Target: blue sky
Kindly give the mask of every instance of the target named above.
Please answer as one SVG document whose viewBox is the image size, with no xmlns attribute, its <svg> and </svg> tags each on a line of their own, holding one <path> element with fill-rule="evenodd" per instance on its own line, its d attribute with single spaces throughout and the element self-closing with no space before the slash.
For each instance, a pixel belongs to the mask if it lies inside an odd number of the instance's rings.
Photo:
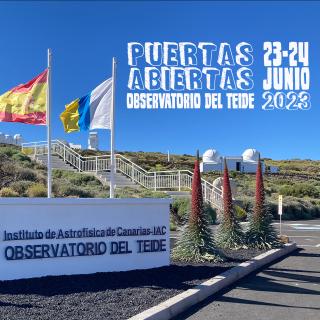
<svg viewBox="0 0 320 320">
<path fill-rule="evenodd" d="M 209 148 L 215 148 L 223 155 L 238 155 L 248 147 L 257 148 L 264 156 L 276 159 L 305 158 L 320 159 L 319 102 L 319 68 L 320 54 L 319 39 L 320 21 L 319 17 L 320 3 L 303 1 L 267 2 L 212 2 L 188 1 L 168 2 L 164 1 L 96 2 L 89 1 L 69 2 L 0 2 L 0 94 L 32 78 L 46 67 L 46 50 L 49 46 L 53 51 L 52 93 L 53 97 L 53 137 L 86 145 L 88 133 L 65 134 L 59 118 L 65 104 L 85 94 L 111 75 L 111 65 L 112 55 L 118 58 L 118 67 L 116 103 L 116 150 L 153 151 L 194 154 L 198 148 L 201 153 Z M 255 62 L 253 67 L 255 83 L 256 109 L 252 111 L 225 110 L 221 111 L 167 110 L 146 111 L 142 110 L 126 110 L 126 99 L 128 75 L 127 43 L 131 41 L 143 42 L 152 41 L 229 42 L 233 44 L 243 41 L 250 42 L 254 47 Z M 311 94 L 312 110 L 295 112 L 281 111 L 266 112 L 261 110 L 262 81 L 265 71 L 262 65 L 263 53 L 262 46 L 264 41 L 310 41 Z M 9 134 L 22 133 L 26 141 L 46 140 L 46 127 L 9 123 L 0 123 L 0 131 Z M 109 150 L 109 131 L 99 131 L 100 147 Z"/>
</svg>

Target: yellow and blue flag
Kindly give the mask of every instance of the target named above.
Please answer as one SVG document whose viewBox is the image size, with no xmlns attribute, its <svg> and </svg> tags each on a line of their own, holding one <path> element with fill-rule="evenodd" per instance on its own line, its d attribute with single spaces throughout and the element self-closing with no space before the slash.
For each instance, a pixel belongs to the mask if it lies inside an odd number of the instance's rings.
<svg viewBox="0 0 320 320">
<path fill-rule="evenodd" d="M 61 113 L 60 118 L 63 124 L 65 132 L 83 131 L 95 129 L 110 129 L 111 125 L 110 121 L 111 119 L 112 97 L 112 78 L 109 78 L 94 89 L 88 94 L 73 101 L 65 107 L 65 111 Z"/>
</svg>

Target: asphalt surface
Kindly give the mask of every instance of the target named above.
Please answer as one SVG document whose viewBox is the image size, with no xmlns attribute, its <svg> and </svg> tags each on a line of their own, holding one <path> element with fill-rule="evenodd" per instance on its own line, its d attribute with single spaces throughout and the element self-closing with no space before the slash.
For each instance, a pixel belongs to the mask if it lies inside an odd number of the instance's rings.
<svg viewBox="0 0 320 320">
<path fill-rule="evenodd" d="M 241 263 L 258 255 L 261 251 L 244 249 L 235 251 L 229 250 L 224 250 L 224 254 L 228 257 L 228 261 L 214 264 L 210 263 L 205 264 L 173 263 L 169 266 L 145 270 L 135 270 L 123 272 L 109 272 L 84 275 L 56 276 L 10 281 L 0 281 L 0 320 L 125 320 L 199 284 L 210 278 L 220 274 Z"/>
<path fill-rule="evenodd" d="M 203 320 L 208 319 L 231 320 L 254 320 L 258 319 L 265 320 L 320 320 L 320 219 L 317 220 L 289 222 L 287 221 L 282 224 L 282 234 L 288 235 L 290 239 L 298 244 L 300 250 L 276 263 L 257 273 L 247 277 L 240 281 L 233 287 L 229 288 L 218 295 L 213 296 L 189 310 L 185 313 L 174 319 L 179 320 Z M 279 229 L 279 224 L 274 225 Z"/>
</svg>

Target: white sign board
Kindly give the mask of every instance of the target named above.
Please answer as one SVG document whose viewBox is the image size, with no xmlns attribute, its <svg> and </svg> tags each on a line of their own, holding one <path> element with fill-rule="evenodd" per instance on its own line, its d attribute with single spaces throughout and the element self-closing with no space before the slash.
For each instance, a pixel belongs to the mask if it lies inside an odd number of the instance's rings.
<svg viewBox="0 0 320 320">
<path fill-rule="evenodd" d="M 283 196 L 281 195 L 279 195 L 278 204 L 278 213 L 281 217 L 282 214 L 283 204 Z"/>
<path fill-rule="evenodd" d="M 63 199 L 1 198 L 0 203 L 0 280 L 18 279 L 54 275 L 86 274 L 98 272 L 121 271 L 152 268 L 169 265 L 170 261 L 169 206 L 171 199 Z"/>
</svg>

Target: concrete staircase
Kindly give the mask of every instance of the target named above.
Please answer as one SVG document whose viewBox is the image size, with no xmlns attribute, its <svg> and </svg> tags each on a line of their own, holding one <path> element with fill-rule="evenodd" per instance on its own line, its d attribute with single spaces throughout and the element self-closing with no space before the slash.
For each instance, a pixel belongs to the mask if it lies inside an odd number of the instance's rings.
<svg viewBox="0 0 320 320">
<path fill-rule="evenodd" d="M 116 188 L 122 188 L 126 187 L 135 188 L 140 188 L 140 186 L 134 182 L 129 178 L 122 174 L 118 172 L 116 172 L 114 178 Z M 104 184 L 109 185 L 110 183 L 110 172 L 108 171 L 104 171 L 102 172 L 98 172 L 96 175 L 99 180 Z"/>
<path fill-rule="evenodd" d="M 77 169 L 72 166 L 68 163 L 64 162 L 58 155 L 52 155 L 51 157 L 51 161 L 52 169 L 56 169 L 72 171 L 78 171 Z M 35 158 L 36 161 L 39 162 L 45 166 L 47 166 L 47 155 L 36 155 Z"/>
<path fill-rule="evenodd" d="M 120 154 L 115 154 L 115 167 L 116 165 L 115 183 L 118 188 L 125 187 L 144 188 L 150 190 L 165 192 L 174 197 L 190 197 L 190 193 L 183 191 L 192 189 L 192 185 L 193 173 L 189 170 L 147 171 L 127 158 Z M 74 171 L 94 175 L 99 178 L 102 183 L 109 184 L 110 178 L 111 162 L 110 155 L 106 154 L 90 156 L 83 156 L 71 148 L 65 142 L 58 140 L 51 140 L 52 156 L 52 166 L 57 169 Z M 204 201 L 209 203 L 215 208 L 219 210 L 223 210 L 222 194 L 222 190 L 212 183 L 202 178 L 201 181 Z M 45 165 L 47 165 L 47 141 L 37 141 L 37 142 L 22 143 L 22 152 L 29 155 Z"/>
<path fill-rule="evenodd" d="M 52 169 L 57 169 L 78 172 L 78 170 L 68 163 L 63 161 L 64 160 L 57 155 L 53 154 L 51 157 L 51 161 Z M 115 177 L 115 184 L 117 188 L 122 188 L 126 187 L 135 188 L 139 188 L 140 186 L 135 183 L 129 178 L 118 172 L 116 172 Z M 102 171 L 97 173 L 94 172 L 88 173 L 94 175 L 101 181 L 101 183 L 108 185 L 110 184 L 110 172 L 108 171 Z M 47 155 L 36 155 L 36 161 L 37 161 L 46 166 L 47 166 Z"/>
</svg>

